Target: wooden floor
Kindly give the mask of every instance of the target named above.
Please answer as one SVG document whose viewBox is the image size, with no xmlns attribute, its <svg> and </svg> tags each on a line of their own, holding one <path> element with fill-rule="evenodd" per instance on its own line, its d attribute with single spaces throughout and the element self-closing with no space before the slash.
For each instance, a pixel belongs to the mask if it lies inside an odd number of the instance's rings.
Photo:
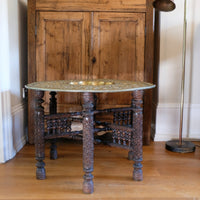
<svg viewBox="0 0 200 200">
<path fill-rule="evenodd" d="M 181 200 L 188 199 L 195 200 L 200 199 L 200 149 L 198 146 L 195 153 L 183 154 L 173 153 L 165 150 L 165 143 L 153 143 L 149 146 L 144 146 L 144 159 L 143 164 L 144 180 L 141 182 L 136 182 L 132 180 L 132 161 L 127 160 L 127 151 L 103 145 L 95 145 L 94 184 L 94 193 L 89 195 L 82 194 L 82 148 L 81 144 L 65 143 L 60 143 L 58 148 L 59 156 L 58 160 L 49 160 L 48 149 L 46 150 L 47 156 L 45 160 L 46 164 L 47 180 L 35 180 L 35 170 L 34 147 L 30 145 L 25 146 L 17 155 L 14 159 L 6 163 L 0 165 L 0 199 L 36 200 L 72 200 L 77 199 L 82 200 L 93 199 L 97 200 L 114 199 L 118 200 L 141 199 L 150 200 L 161 199 L 163 200 L 168 199 Z"/>
</svg>

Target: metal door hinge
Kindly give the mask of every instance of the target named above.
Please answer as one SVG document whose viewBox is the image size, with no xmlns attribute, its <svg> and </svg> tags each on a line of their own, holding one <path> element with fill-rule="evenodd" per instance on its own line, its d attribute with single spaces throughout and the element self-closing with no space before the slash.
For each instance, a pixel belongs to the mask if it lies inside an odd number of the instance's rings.
<svg viewBox="0 0 200 200">
<path fill-rule="evenodd" d="M 27 99 L 28 97 L 28 90 L 26 88 L 22 88 L 22 97 L 23 99 Z"/>
</svg>

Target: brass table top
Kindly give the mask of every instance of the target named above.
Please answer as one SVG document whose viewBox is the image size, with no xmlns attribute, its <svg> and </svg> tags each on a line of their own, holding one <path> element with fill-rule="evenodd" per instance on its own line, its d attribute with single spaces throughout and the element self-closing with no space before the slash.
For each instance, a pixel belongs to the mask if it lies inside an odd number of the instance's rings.
<svg viewBox="0 0 200 200">
<path fill-rule="evenodd" d="M 122 92 L 140 90 L 150 89 L 156 87 L 153 84 L 145 82 L 138 82 L 122 80 L 106 79 L 98 79 L 94 80 L 60 80 L 52 81 L 36 82 L 28 84 L 25 86 L 27 89 L 38 90 L 46 91 L 65 92 L 83 92 L 102 93 L 107 93 Z"/>
</svg>

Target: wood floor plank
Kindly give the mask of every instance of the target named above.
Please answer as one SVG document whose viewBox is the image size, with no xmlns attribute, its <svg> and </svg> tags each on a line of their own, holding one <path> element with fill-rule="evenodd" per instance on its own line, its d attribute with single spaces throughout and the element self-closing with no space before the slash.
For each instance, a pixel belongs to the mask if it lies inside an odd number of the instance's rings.
<svg viewBox="0 0 200 200">
<path fill-rule="evenodd" d="M 100 200 L 104 200 L 109 199 L 114 200 L 132 200 L 136 199 L 153 200 L 159 199 L 164 200 L 172 199 L 173 200 L 200 200 L 200 148 L 196 148 L 195 153 L 182 154 L 169 152 L 165 148 L 164 143 L 157 142 L 143 147 L 144 153 L 143 169 L 144 175 L 144 180 L 140 182 L 136 182 L 132 180 L 133 162 L 127 159 L 127 151 L 116 148 L 103 145 L 95 145 L 94 176 L 94 194 L 87 195 L 82 193 L 83 172 L 82 167 L 82 144 L 75 142 L 60 142 L 58 146 L 58 152 L 59 158 L 56 160 L 49 160 L 49 154 L 48 143 L 46 146 L 46 157 L 45 161 L 46 165 L 47 176 L 47 180 L 35 180 L 35 165 L 34 146 L 28 144 L 19 152 L 15 158 L 0 166 L 0 200 L 85 200 L 89 199 Z"/>
</svg>

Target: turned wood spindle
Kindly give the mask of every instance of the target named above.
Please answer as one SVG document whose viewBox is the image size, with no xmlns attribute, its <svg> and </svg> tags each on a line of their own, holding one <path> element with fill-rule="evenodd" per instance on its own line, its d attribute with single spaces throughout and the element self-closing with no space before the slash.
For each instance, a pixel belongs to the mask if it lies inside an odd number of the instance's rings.
<svg viewBox="0 0 200 200">
<path fill-rule="evenodd" d="M 94 95 L 91 93 L 87 93 L 87 92 L 82 94 L 82 98 L 83 116 L 83 169 L 85 173 L 84 176 L 83 188 L 83 192 L 89 194 L 89 193 L 93 193 L 94 189 L 93 182 L 93 174 L 92 176 L 93 168 L 93 161 L 94 157 L 93 153 L 94 149 L 94 116 L 93 112 L 94 106 Z"/>
<path fill-rule="evenodd" d="M 134 169 L 133 174 L 133 179 L 137 181 L 139 181 L 143 180 L 142 164 L 141 163 L 143 159 L 143 152 L 142 147 L 143 143 L 142 138 L 143 140 L 143 92 L 142 90 L 138 90 L 133 92 L 132 106 L 134 109 L 132 122 L 133 132 L 131 145 L 131 149 L 132 149 L 129 153 L 129 159 L 133 160 L 134 162 L 134 166 L 133 164 Z"/>
<path fill-rule="evenodd" d="M 50 92 L 51 98 L 50 97 L 49 110 L 50 114 L 56 114 L 57 112 L 57 101 L 56 97 L 55 97 L 57 93 L 55 92 Z M 50 159 L 54 160 L 57 159 L 57 150 L 56 139 L 52 139 L 51 141 L 50 152 Z M 56 134 L 56 122 L 54 119 L 53 128 L 53 134 Z"/>
<path fill-rule="evenodd" d="M 44 92 L 42 91 L 35 91 L 35 121 L 35 127 L 34 131 L 35 143 L 35 153 L 37 162 L 36 165 L 37 169 L 36 170 L 36 178 L 41 180 L 46 178 L 45 164 L 43 160 L 45 159 L 45 150 L 44 131 L 44 108 L 41 104 L 45 101 L 43 100 Z"/>
</svg>

